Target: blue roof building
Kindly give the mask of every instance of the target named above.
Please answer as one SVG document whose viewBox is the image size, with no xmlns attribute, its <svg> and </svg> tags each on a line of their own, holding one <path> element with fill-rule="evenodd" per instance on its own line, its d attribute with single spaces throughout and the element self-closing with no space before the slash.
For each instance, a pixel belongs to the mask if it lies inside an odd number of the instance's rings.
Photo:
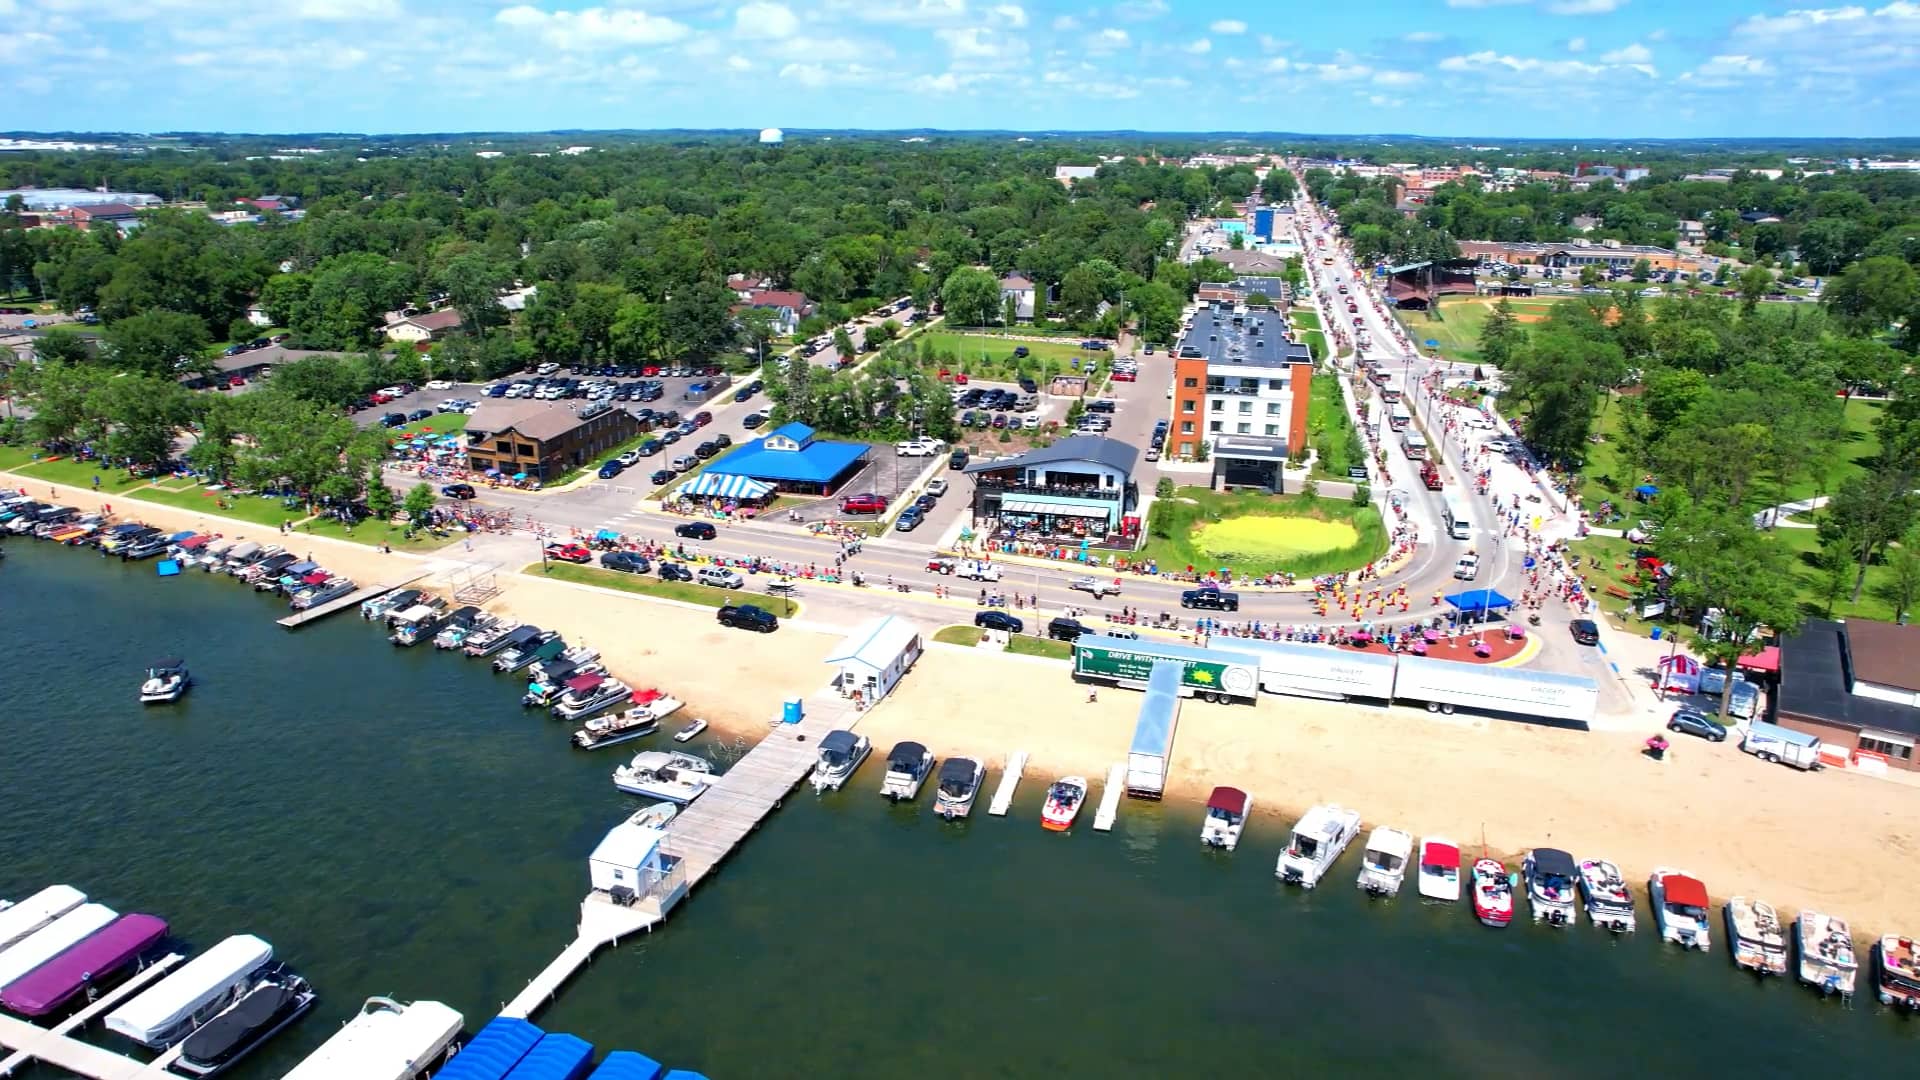
<svg viewBox="0 0 1920 1080">
<path fill-rule="evenodd" d="M 710 474 L 743 476 L 774 485 L 781 491 L 829 496 L 864 467 L 871 444 L 816 440 L 814 429 L 802 423 L 790 423 L 753 442 L 744 444 L 711 464 L 706 471 Z"/>
</svg>

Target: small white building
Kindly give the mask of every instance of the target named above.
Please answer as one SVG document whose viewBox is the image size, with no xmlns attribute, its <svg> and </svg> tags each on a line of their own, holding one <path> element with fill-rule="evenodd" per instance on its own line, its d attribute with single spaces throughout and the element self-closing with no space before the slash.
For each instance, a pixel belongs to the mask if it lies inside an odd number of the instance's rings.
<svg viewBox="0 0 1920 1080">
<path fill-rule="evenodd" d="M 881 616 L 863 624 L 846 637 L 824 661 L 839 668 L 833 684 L 845 698 L 858 695 L 863 705 L 871 705 L 886 695 L 906 673 L 925 649 L 918 626 L 896 616 Z"/>
<path fill-rule="evenodd" d="M 589 856 L 590 886 L 597 891 L 612 893 L 615 889 L 624 888 L 636 896 L 643 896 L 666 875 L 667 869 L 660 850 L 664 830 L 637 824 L 629 820 L 616 824 Z"/>
</svg>

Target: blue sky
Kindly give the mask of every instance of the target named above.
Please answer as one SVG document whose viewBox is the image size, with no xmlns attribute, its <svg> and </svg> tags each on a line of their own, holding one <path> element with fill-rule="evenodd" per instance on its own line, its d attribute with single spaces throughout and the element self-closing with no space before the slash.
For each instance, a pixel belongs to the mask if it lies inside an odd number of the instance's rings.
<svg viewBox="0 0 1920 1080">
<path fill-rule="evenodd" d="M 81 130 L 416 131 L 695 127 L 787 127 L 1237 130 L 1555 137 L 1640 137 L 1915 134 L 1920 69 L 1920 0 L 1819 7 L 1754 0 L 1383 0 L 1246 3 L 1133 0 L 1091 6 L 1066 0 L 488 0 L 0 0 L 0 89 L 9 105 L 2 126 Z"/>
</svg>

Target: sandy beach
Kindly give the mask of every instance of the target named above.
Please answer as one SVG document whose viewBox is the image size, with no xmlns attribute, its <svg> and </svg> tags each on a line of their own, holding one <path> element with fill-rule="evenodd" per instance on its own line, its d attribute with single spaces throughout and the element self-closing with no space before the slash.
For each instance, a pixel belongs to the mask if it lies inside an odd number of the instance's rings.
<svg viewBox="0 0 1920 1080">
<path fill-rule="evenodd" d="M 1561 846 L 1580 858 L 1609 857 L 1637 882 L 1662 865 L 1701 876 L 1717 899 L 1739 893 L 1767 900 L 1786 911 L 1812 907 L 1849 918 L 1860 931 L 1920 931 L 1920 809 L 1920 785 L 1832 770 L 1805 774 L 1682 735 L 1664 764 L 1640 755 L 1641 735 L 1567 730 L 1462 716 L 1438 718 L 1419 711 L 1263 696 L 1256 707 L 1185 702 L 1175 745 L 1171 798 L 1199 800 L 1220 783 L 1253 793 L 1263 832 L 1236 857 L 1272 860 L 1278 832 L 1316 801 L 1359 808 L 1366 822 L 1450 837 L 1472 854 L 1484 848 L 1513 862 L 1530 846 Z M 789 625 L 769 636 L 722 630 L 704 609 L 502 571 L 502 593 L 490 606 L 600 648 L 612 673 L 638 686 L 658 686 L 688 702 L 682 717 L 704 716 L 730 737 L 757 738 L 786 697 L 812 694 L 830 674 L 822 661 L 838 637 Z M 997 772 L 1009 750 L 1029 751 L 1028 783 L 1071 772 L 1098 778 L 1126 753 L 1142 695 L 1103 686 L 1092 703 L 1064 664 L 988 651 L 934 645 L 890 697 L 860 721 L 880 753 L 900 738 L 921 740 L 939 755 L 973 755 Z M 435 566 L 434 558 L 388 553 L 342 541 L 302 537 L 288 546 L 364 583 L 399 577 L 405 565 Z M 163 526 L 272 539 L 275 530 L 111 496 L 117 512 Z M 100 500 L 90 493 L 62 488 L 61 501 L 91 507 Z"/>
</svg>

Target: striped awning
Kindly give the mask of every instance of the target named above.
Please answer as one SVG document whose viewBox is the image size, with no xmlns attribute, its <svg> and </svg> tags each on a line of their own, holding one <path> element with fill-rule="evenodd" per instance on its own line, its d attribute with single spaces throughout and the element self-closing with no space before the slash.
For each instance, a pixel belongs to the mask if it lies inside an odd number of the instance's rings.
<svg viewBox="0 0 1920 1080">
<path fill-rule="evenodd" d="M 758 499 L 774 491 L 774 485 L 744 475 L 720 473 L 709 471 L 697 476 L 677 489 L 677 494 L 684 497 L 714 497 L 734 499 Z"/>
</svg>

